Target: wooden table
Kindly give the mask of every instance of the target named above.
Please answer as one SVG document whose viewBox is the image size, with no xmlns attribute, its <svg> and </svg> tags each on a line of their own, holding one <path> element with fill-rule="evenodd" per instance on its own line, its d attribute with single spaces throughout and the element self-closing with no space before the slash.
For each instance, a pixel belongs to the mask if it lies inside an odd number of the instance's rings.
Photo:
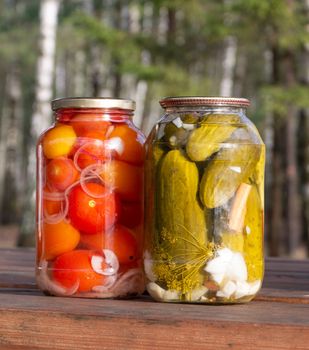
<svg viewBox="0 0 309 350">
<path fill-rule="evenodd" d="M 36 287 L 34 277 L 34 250 L 0 250 L 0 349 L 167 349 L 284 349 L 309 349 L 309 261 L 294 261 L 283 259 L 268 259 L 266 265 L 266 274 L 263 289 L 255 301 L 245 305 L 215 306 L 178 304 L 165 304 L 152 302 L 147 296 L 134 300 L 100 300 L 65 298 L 44 296 Z"/>
</svg>

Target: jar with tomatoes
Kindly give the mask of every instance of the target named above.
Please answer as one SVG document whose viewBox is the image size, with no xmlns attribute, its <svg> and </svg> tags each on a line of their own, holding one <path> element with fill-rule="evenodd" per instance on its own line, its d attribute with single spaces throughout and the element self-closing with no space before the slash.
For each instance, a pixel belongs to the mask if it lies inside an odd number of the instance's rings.
<svg viewBox="0 0 309 350">
<path fill-rule="evenodd" d="M 40 136 L 37 148 L 37 264 L 36 272 L 38 285 L 45 293 L 53 295 L 99 298 L 109 298 L 130 296 L 142 293 L 144 289 L 144 282 L 141 259 L 143 235 L 143 196 L 144 134 L 133 125 L 132 118 L 135 104 L 132 100 L 101 98 L 65 98 L 52 101 L 52 108 L 55 113 L 55 124 Z"/>
</svg>

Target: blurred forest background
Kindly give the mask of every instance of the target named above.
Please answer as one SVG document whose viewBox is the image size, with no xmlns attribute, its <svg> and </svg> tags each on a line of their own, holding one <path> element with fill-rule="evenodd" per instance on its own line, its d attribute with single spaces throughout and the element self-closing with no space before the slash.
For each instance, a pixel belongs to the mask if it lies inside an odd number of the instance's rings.
<svg viewBox="0 0 309 350">
<path fill-rule="evenodd" d="M 13 244 L 30 245 L 33 241 L 34 214 L 35 144 L 38 135 L 53 122 L 49 104 L 52 98 L 68 96 L 99 96 L 133 98 L 137 103 L 135 122 L 147 134 L 162 112 L 158 103 L 161 97 L 169 95 L 213 95 L 248 97 L 253 102 L 248 114 L 258 127 L 267 146 L 265 239 L 267 255 L 275 256 L 282 255 L 301 258 L 308 257 L 309 247 L 309 0 L 97 0 L 0 0 L 0 225 L 0 245 L 7 246 Z"/>
</svg>

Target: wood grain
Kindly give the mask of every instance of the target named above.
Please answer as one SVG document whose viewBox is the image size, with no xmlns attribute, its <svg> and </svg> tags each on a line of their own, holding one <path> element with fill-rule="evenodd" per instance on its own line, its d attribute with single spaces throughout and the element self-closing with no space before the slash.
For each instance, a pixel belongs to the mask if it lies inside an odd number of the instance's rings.
<svg viewBox="0 0 309 350">
<path fill-rule="evenodd" d="M 300 261 L 280 259 L 267 259 L 264 286 L 255 300 L 249 304 L 239 305 L 213 306 L 195 304 L 166 304 L 153 302 L 147 295 L 135 300 L 103 300 L 51 297 L 44 296 L 35 286 L 34 271 L 34 250 L 0 249 L 0 349 L 125 349 L 240 349 L 309 349 L 309 261 Z"/>
<path fill-rule="evenodd" d="M 267 304 L 267 311 L 263 302 L 254 302 L 250 304 L 219 307 L 203 305 L 164 304 L 147 301 L 94 300 L 86 299 L 56 298 L 40 296 L 29 296 L 25 299 L 22 295 L 0 294 L 1 303 L 0 312 L 0 344 L 14 344 L 30 347 L 45 344 L 45 348 L 55 348 L 64 349 L 76 346 L 80 349 L 96 349 L 100 344 L 115 349 L 183 349 L 187 347 L 191 349 L 201 349 L 209 345 L 222 349 L 228 348 L 243 349 L 247 348 L 290 349 L 306 349 L 309 341 L 309 305 L 299 305 L 279 303 Z"/>
</svg>

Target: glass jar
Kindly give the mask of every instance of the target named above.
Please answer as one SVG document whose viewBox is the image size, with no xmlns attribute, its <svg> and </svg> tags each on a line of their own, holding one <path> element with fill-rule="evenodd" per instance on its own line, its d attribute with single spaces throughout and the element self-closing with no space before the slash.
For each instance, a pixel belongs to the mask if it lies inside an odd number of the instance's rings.
<svg viewBox="0 0 309 350">
<path fill-rule="evenodd" d="M 132 119 L 135 103 L 129 100 L 119 99 L 64 98 L 52 101 L 52 108 L 55 113 L 55 124 L 42 134 L 38 142 L 37 153 L 37 283 L 44 292 L 53 295 L 99 298 L 120 297 L 142 293 L 144 289 L 144 281 L 142 269 L 143 216 L 144 135 L 134 126 Z"/>
<path fill-rule="evenodd" d="M 256 127 L 249 121 L 245 114 L 249 100 L 241 98 L 179 97 L 171 97 L 160 101 L 161 106 L 165 109 L 165 114 L 151 132 L 146 143 L 146 234 L 144 256 L 144 267 L 147 279 L 146 289 L 155 300 L 167 302 L 212 303 L 239 303 L 250 301 L 258 292 L 262 283 L 264 267 L 263 250 L 264 173 L 265 147 Z"/>
</svg>

